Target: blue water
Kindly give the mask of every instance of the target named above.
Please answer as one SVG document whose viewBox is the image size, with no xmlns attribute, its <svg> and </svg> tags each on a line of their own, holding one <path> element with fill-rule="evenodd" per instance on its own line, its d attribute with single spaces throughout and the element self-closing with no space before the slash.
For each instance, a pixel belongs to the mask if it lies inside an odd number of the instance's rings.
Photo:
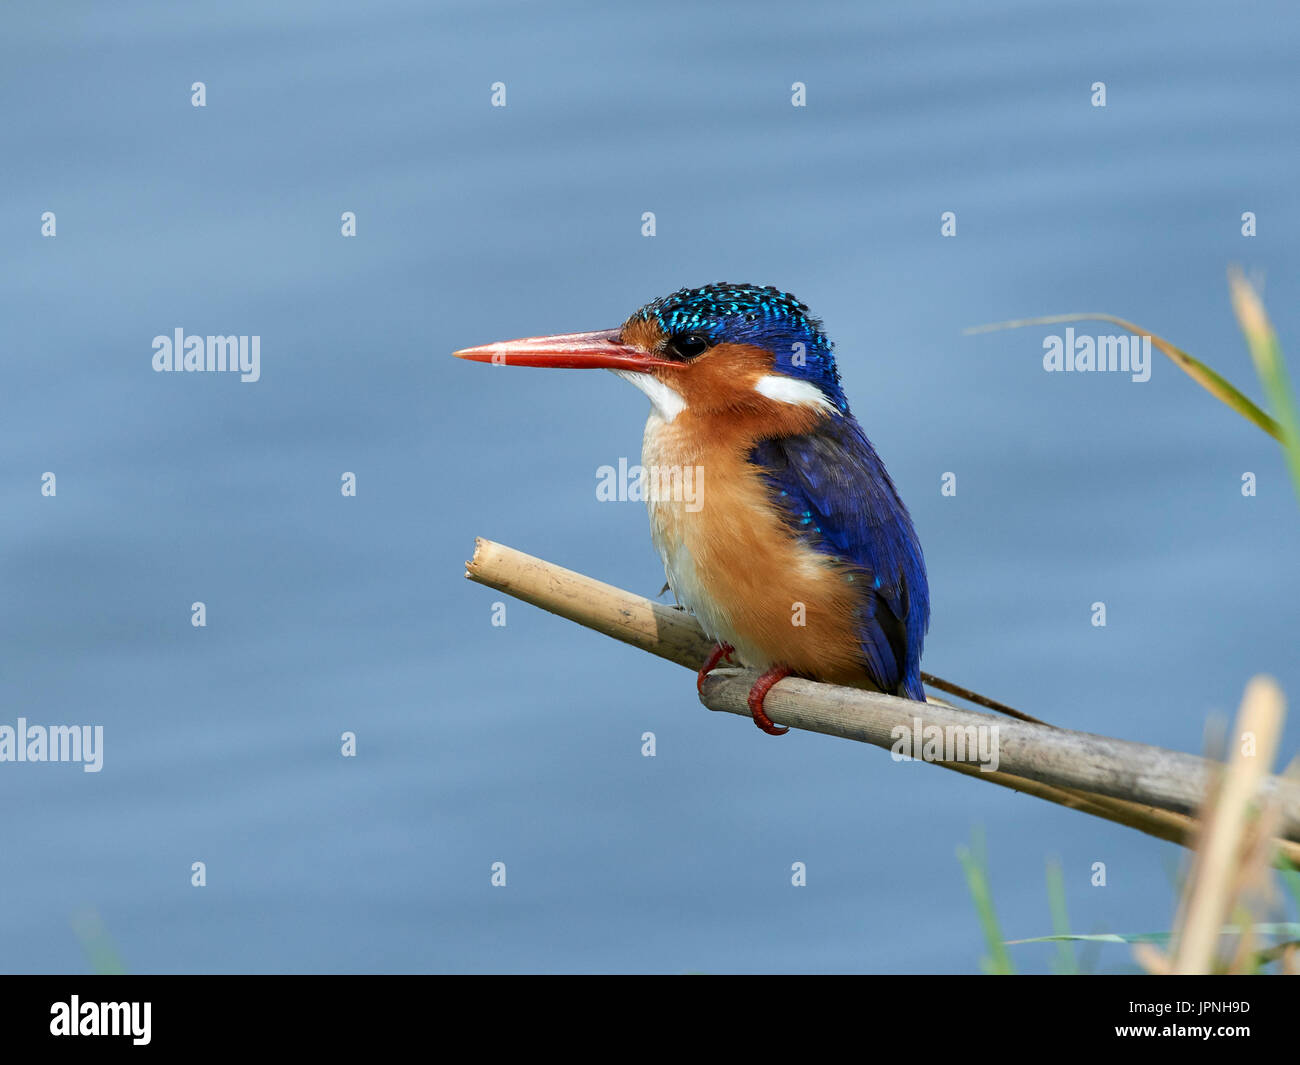
<svg viewBox="0 0 1300 1065">
<path fill-rule="evenodd" d="M 518 335 L 608 327 L 654 295 L 718 279 L 777 284 L 806 300 L 837 342 L 847 392 L 912 511 L 929 560 L 934 613 L 925 666 L 1067 726 L 1198 752 L 1210 714 L 1232 711 L 1249 676 L 1268 670 L 1299 700 L 1297 509 L 1277 447 L 1157 355 L 1150 379 L 1042 372 L 1042 329 L 964 337 L 964 326 L 1032 314 L 1107 309 L 1172 338 L 1260 397 L 1226 294 L 1228 263 L 1261 272 L 1274 322 L 1300 367 L 1297 12 L 1292 5 L 1041 3 L 643 5 L 411 3 L 9 4 L 0 18 L 0 244 L 6 375 L 0 397 L 0 721 L 103 725 L 104 767 L 0 763 L 0 969 L 80 972 L 90 967 L 72 923 L 92 911 L 131 972 L 521 971 L 976 971 L 984 948 L 955 850 L 984 826 L 995 901 L 1009 939 L 1050 932 L 1043 866 L 1061 858 L 1072 925 L 1085 932 L 1168 928 L 1179 849 L 1063 809 L 855 744 L 801 733 L 773 741 L 742 720 L 701 710 L 690 674 L 512 600 L 504 628 L 491 625 L 495 595 L 461 577 L 478 534 L 651 595 L 663 582 L 640 503 L 597 503 L 595 469 L 639 454 L 645 397 L 606 374 L 495 370 L 450 360 L 451 349 Z M 153 337 L 175 331 L 261 336 L 261 378 L 152 372 Z M 1049 947 L 1012 947 L 1022 971 L 1049 971 Z M 1130 966 L 1125 948 L 1106 947 L 1098 968 Z M 941 211 L 957 212 L 957 236 L 939 236 Z M 341 212 L 356 212 L 357 237 L 340 236 Z M 1092 82 L 1107 83 L 1107 107 L 1089 105 Z M 1257 213 L 1258 236 L 1240 235 L 1242 211 Z M 40 236 L 43 211 L 56 212 L 57 237 Z M 790 106 L 793 82 L 807 83 L 807 107 Z M 206 83 L 207 107 L 190 106 L 192 82 Z M 642 732 L 657 734 L 657 757 L 641 757 Z"/>
</svg>

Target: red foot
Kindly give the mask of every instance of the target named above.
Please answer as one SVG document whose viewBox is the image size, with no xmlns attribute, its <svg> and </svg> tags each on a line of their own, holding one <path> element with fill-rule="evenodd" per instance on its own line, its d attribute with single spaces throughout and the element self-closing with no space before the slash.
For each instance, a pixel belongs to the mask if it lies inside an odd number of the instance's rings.
<svg viewBox="0 0 1300 1065">
<path fill-rule="evenodd" d="M 704 665 L 700 670 L 697 677 L 697 689 L 702 692 L 702 686 L 707 675 L 721 663 L 724 658 L 729 660 L 734 648 L 730 645 L 718 642 L 714 647 Z"/>
<path fill-rule="evenodd" d="M 777 726 L 767 715 L 764 709 L 764 701 L 770 689 L 778 682 L 792 673 L 788 667 L 778 665 L 771 668 L 762 674 L 752 687 L 747 699 L 747 702 L 757 728 L 770 735 L 779 736 L 789 731 L 788 727 Z"/>
</svg>

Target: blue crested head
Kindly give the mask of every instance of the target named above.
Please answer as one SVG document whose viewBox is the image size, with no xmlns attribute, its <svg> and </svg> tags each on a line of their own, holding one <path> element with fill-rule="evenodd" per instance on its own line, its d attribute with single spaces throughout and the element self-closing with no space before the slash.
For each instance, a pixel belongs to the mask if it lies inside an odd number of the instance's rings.
<svg viewBox="0 0 1300 1065">
<path fill-rule="evenodd" d="M 696 288 L 684 288 L 646 304 L 631 316 L 628 321 L 654 322 L 667 340 L 669 352 L 677 350 L 687 359 L 696 351 L 722 343 L 754 346 L 772 353 L 774 372 L 815 385 L 836 408 L 847 414 L 849 407 L 842 389 L 831 343 L 821 324 L 797 298 L 772 286 L 719 282 Z"/>
</svg>

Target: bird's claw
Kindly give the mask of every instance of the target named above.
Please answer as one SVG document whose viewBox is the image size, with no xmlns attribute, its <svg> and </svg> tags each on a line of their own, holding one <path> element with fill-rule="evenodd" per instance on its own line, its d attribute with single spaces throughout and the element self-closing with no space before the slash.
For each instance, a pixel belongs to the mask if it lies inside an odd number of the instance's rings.
<svg viewBox="0 0 1300 1065">
<path fill-rule="evenodd" d="M 697 690 L 701 692 L 704 681 L 708 674 L 720 664 L 725 659 L 729 661 L 734 649 L 731 645 L 718 642 L 715 646 L 697 676 Z"/>
<path fill-rule="evenodd" d="M 788 727 L 778 726 L 769 718 L 764 709 L 764 701 L 771 688 L 782 679 L 790 675 L 791 670 L 783 666 L 774 666 L 761 675 L 751 689 L 747 698 L 747 703 L 756 726 L 766 734 L 776 736 L 783 735 L 789 731 Z"/>
</svg>

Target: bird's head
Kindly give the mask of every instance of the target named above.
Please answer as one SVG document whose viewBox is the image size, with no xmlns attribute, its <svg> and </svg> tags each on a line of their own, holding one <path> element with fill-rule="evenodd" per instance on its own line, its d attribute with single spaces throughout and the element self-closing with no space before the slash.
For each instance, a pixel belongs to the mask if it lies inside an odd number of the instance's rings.
<svg viewBox="0 0 1300 1065">
<path fill-rule="evenodd" d="M 684 410 L 700 415 L 740 412 L 775 415 L 783 410 L 826 416 L 848 412 L 830 342 L 817 321 L 796 298 L 775 288 L 745 284 L 717 283 L 693 289 L 682 289 L 642 306 L 617 329 L 522 339 L 460 350 L 456 356 L 474 361 L 523 366 L 612 369 L 648 394 L 659 416 L 670 421 Z"/>
</svg>

